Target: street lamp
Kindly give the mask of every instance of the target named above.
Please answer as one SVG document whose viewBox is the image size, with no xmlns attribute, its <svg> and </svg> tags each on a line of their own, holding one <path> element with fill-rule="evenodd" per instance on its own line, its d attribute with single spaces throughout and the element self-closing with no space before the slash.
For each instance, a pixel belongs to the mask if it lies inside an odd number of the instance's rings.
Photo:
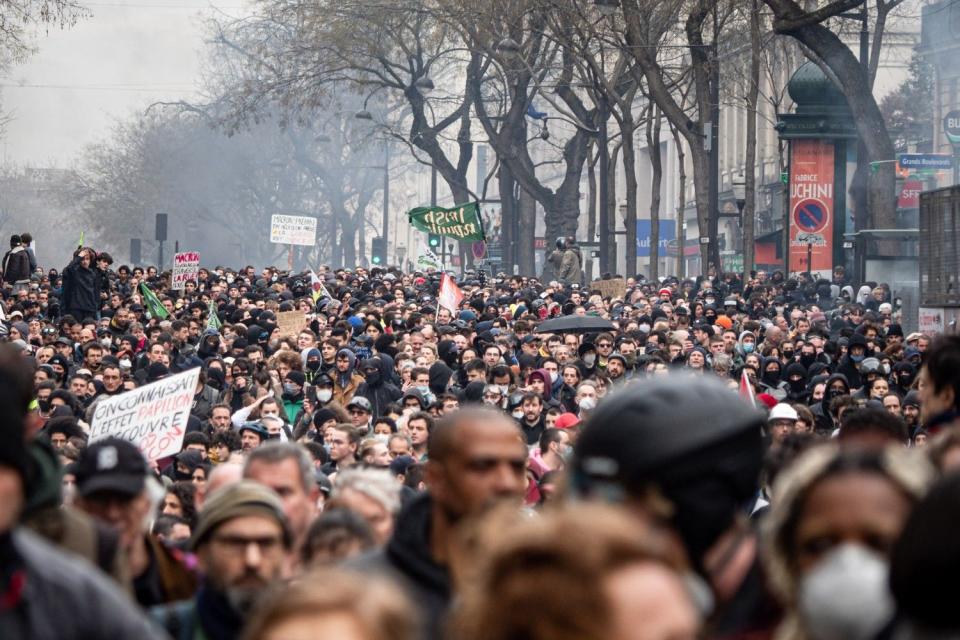
<svg viewBox="0 0 960 640">
<path fill-rule="evenodd" d="M 504 54 L 515 54 L 520 52 L 521 47 L 516 41 L 509 37 L 504 37 L 496 46 L 497 51 Z"/>
<path fill-rule="evenodd" d="M 613 15 L 619 7 L 619 0 L 594 0 L 594 5 L 598 12 L 605 17 L 608 17 Z"/>
<path fill-rule="evenodd" d="M 390 159 L 389 150 L 389 140 L 384 140 L 384 161 L 382 169 L 384 173 L 383 194 L 382 230 L 381 235 L 385 243 L 388 242 L 389 220 L 389 191 L 390 187 L 389 164 Z M 373 122 L 373 116 L 370 111 L 364 109 L 355 113 L 355 118 L 359 120 L 369 121 Z M 385 249 L 384 254 L 388 253 Z"/>
<path fill-rule="evenodd" d="M 417 79 L 414 83 L 414 88 L 424 97 L 435 89 L 434 82 L 428 76 L 424 76 Z"/>
<path fill-rule="evenodd" d="M 732 179 L 732 189 L 738 210 L 741 216 L 741 225 L 742 223 L 742 216 L 746 200 L 746 181 L 743 173 L 739 173 Z"/>
</svg>

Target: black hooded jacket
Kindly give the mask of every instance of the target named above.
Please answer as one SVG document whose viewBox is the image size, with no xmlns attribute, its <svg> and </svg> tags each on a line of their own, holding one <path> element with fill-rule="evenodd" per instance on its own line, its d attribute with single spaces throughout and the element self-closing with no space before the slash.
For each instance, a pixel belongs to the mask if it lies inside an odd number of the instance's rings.
<svg viewBox="0 0 960 640">
<path fill-rule="evenodd" d="M 395 579 L 414 603 L 419 607 L 423 622 L 423 639 L 439 639 L 444 637 L 443 630 L 444 619 L 449 608 L 451 599 L 451 579 L 447 568 L 436 563 L 431 554 L 431 529 L 432 499 L 428 493 L 423 493 L 414 498 L 399 514 L 393 536 L 385 548 L 360 557 L 347 565 L 365 572 L 383 574 Z"/>
<path fill-rule="evenodd" d="M 365 373 L 365 381 L 358 388 L 354 395 L 366 398 L 371 403 L 374 417 L 384 416 L 387 405 L 400 399 L 403 395 L 400 389 L 389 381 L 389 377 L 384 373 L 384 362 L 378 357 L 362 360 L 361 367 L 363 371 L 376 365 L 377 373 Z"/>
</svg>

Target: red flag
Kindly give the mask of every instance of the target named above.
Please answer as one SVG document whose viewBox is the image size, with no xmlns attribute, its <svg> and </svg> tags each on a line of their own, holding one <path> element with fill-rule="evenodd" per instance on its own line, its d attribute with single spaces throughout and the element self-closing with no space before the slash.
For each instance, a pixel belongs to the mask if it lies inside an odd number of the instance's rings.
<svg viewBox="0 0 960 640">
<path fill-rule="evenodd" d="M 443 273 L 441 283 L 438 299 L 439 305 L 452 311 L 456 312 L 465 295 L 462 292 L 447 273 Z"/>
<path fill-rule="evenodd" d="M 750 403 L 752 407 L 756 408 L 756 400 L 753 386 L 750 382 L 748 375 L 747 377 L 746 368 L 742 372 L 739 389 L 739 393 L 742 398 Z"/>
</svg>

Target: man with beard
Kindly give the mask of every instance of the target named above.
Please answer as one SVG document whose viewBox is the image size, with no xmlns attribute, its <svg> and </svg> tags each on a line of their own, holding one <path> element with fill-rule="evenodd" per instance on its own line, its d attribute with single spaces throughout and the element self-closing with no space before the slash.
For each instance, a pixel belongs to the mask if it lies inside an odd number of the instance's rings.
<svg viewBox="0 0 960 640">
<path fill-rule="evenodd" d="M 245 620 L 257 596 L 281 578 L 286 554 L 293 540 L 279 499 L 272 491 L 253 481 L 242 481 L 214 493 L 205 503 L 192 539 L 192 544 L 205 579 L 194 598 L 154 609 L 153 616 L 176 639 L 230 640 L 239 637 Z"/>
<path fill-rule="evenodd" d="M 357 561 L 356 568 L 392 575 L 419 606 L 426 624 L 424 638 L 440 638 L 445 615 L 454 596 L 452 576 L 457 570 L 456 563 L 469 552 L 457 546 L 464 541 L 455 535 L 463 521 L 487 512 L 492 505 L 504 501 L 520 506 L 527 484 L 525 473 L 527 452 L 523 437 L 515 423 L 497 409 L 471 406 L 444 417 L 430 434 L 425 481 L 429 490 L 411 501 L 398 517 L 394 534 L 384 549 Z"/>
</svg>

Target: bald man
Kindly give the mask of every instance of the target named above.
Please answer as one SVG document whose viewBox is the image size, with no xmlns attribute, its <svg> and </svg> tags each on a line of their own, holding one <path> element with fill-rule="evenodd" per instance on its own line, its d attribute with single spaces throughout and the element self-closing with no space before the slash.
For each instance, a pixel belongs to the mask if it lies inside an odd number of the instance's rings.
<svg viewBox="0 0 960 640">
<path fill-rule="evenodd" d="M 425 626 L 425 638 L 441 638 L 444 619 L 452 597 L 451 564 L 457 558 L 454 534 L 458 525 L 469 518 L 483 513 L 498 503 L 514 504 L 519 510 L 527 486 L 526 469 L 527 450 L 523 436 L 516 423 L 498 410 L 485 407 L 469 407 L 445 416 L 434 428 L 429 437 L 425 481 L 429 491 L 414 499 L 398 518 L 394 534 L 385 549 L 364 559 L 355 566 L 365 570 L 385 572 L 393 576 L 421 608 Z"/>
</svg>

